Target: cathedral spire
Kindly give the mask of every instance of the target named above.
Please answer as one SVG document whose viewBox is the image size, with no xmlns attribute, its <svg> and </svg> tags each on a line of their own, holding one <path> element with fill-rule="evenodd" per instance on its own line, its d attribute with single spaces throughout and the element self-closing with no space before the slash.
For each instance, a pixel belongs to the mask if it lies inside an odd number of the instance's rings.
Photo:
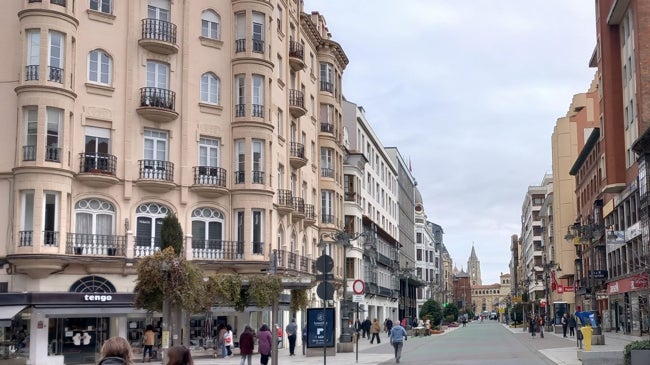
<svg viewBox="0 0 650 365">
<path fill-rule="evenodd" d="M 470 256 L 467 263 L 468 267 L 468 273 L 470 277 L 470 285 L 474 286 L 477 285 L 482 285 L 481 275 L 480 262 L 476 254 L 474 243 L 472 243 L 472 247 Z"/>
</svg>

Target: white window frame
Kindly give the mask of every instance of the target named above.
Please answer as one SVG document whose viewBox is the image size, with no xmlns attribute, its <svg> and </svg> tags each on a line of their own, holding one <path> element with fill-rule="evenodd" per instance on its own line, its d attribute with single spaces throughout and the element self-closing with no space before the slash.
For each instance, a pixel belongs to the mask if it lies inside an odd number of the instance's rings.
<svg viewBox="0 0 650 365">
<path fill-rule="evenodd" d="M 48 66 L 53 67 L 64 69 L 65 55 L 65 34 L 60 32 L 54 31 L 50 31 L 49 34 L 48 61 Z"/>
<path fill-rule="evenodd" d="M 61 129 L 63 114 L 63 110 L 61 109 L 51 107 L 47 107 L 46 110 L 47 121 L 46 134 L 46 147 L 61 147 Z M 51 143 L 54 139 L 56 143 Z"/>
<path fill-rule="evenodd" d="M 60 198 L 60 192 L 54 191 L 45 190 L 43 193 L 43 208 L 42 213 L 43 231 L 47 230 L 45 226 L 46 222 L 46 215 L 48 207 L 48 199 L 54 199 L 54 212 L 53 210 L 54 218 L 53 226 L 51 232 L 59 232 L 59 222 L 60 216 L 59 218 Z"/>
<path fill-rule="evenodd" d="M 100 49 L 92 50 L 88 55 L 88 82 L 106 85 L 110 85 L 112 77 L 112 58 L 104 51 Z"/>
<path fill-rule="evenodd" d="M 221 20 L 219 14 L 212 10 L 209 9 L 202 12 L 201 19 L 201 35 L 206 38 L 209 38 L 215 40 L 220 40 L 220 28 Z"/>
<path fill-rule="evenodd" d="M 218 167 L 220 166 L 220 158 L 221 154 L 220 149 L 220 140 L 216 138 L 206 137 L 201 136 L 199 140 L 199 166 Z"/>
<path fill-rule="evenodd" d="M 205 72 L 201 77 L 200 88 L 201 102 L 219 105 L 219 94 L 220 82 L 218 77 L 214 73 L 210 72 Z"/>
<path fill-rule="evenodd" d="M 147 69 L 146 71 L 147 87 L 152 87 L 164 89 L 169 91 L 169 75 L 170 69 L 168 64 L 156 61 L 151 60 L 147 60 Z"/>
<path fill-rule="evenodd" d="M 218 209 L 206 207 L 200 207 L 193 210 L 191 220 L 191 228 L 193 240 L 203 241 L 204 245 L 203 249 L 210 249 L 209 242 L 210 240 L 219 241 L 223 241 L 225 233 L 225 221 L 223 213 Z M 221 237 L 210 237 L 210 223 L 215 223 L 220 225 Z M 196 237 L 194 226 L 197 222 L 203 224 L 204 237 Z M 221 245 L 221 250 L 224 248 Z"/>
<path fill-rule="evenodd" d="M 35 106 L 30 106 L 25 108 L 24 112 L 25 114 L 25 146 L 36 146 L 38 137 L 38 108 Z"/>
<path fill-rule="evenodd" d="M 74 212 L 75 216 L 75 233 L 98 235 L 113 235 L 115 231 L 115 208 L 112 203 L 102 199 L 97 198 L 81 199 L 76 203 Z M 109 232 L 98 232 L 97 218 L 102 215 L 110 217 L 111 221 Z M 81 214 L 91 215 L 91 228 L 90 232 L 84 232 L 80 229 L 78 215 Z"/>
<path fill-rule="evenodd" d="M 255 253 L 254 250 L 254 245 L 257 243 L 264 244 L 264 211 L 261 209 L 252 209 L 251 214 L 251 242 L 252 244 L 251 251 Z M 261 249 L 260 252 L 255 252 L 258 254 L 262 254 L 264 249 Z M 256 240 L 256 235 L 260 239 Z"/>
<path fill-rule="evenodd" d="M 148 160 L 167 161 L 168 151 L 168 146 L 169 136 L 167 132 L 158 130 L 150 129 L 144 129 L 143 153 L 143 157 Z"/>
<path fill-rule="evenodd" d="M 239 105 L 245 105 L 246 101 L 245 94 L 246 96 L 245 89 L 245 76 L 243 75 L 239 75 L 235 76 L 236 98 L 238 106 Z"/>
<path fill-rule="evenodd" d="M 112 14 L 113 8 L 113 4 L 112 0 L 90 0 L 89 8 L 92 10 L 108 14 Z"/>
<path fill-rule="evenodd" d="M 264 172 L 264 140 L 254 139 L 251 144 L 251 154 L 253 171 L 258 172 Z"/>
<path fill-rule="evenodd" d="M 25 190 L 21 192 L 21 204 L 22 208 L 21 221 L 21 231 L 33 231 L 34 227 L 34 215 L 35 201 L 34 203 L 35 195 L 35 190 Z"/>
<path fill-rule="evenodd" d="M 28 29 L 27 32 L 27 66 L 36 66 L 40 65 L 40 52 L 41 34 L 40 29 Z"/>
<path fill-rule="evenodd" d="M 252 105 L 259 105 L 264 106 L 264 76 L 255 74 L 253 74 L 252 77 L 251 87 Z"/>
<path fill-rule="evenodd" d="M 265 14 L 258 12 L 253 12 L 252 15 L 251 29 L 252 39 L 254 40 L 258 40 L 263 42 L 265 39 L 265 33 L 264 35 L 265 27 Z"/>
</svg>

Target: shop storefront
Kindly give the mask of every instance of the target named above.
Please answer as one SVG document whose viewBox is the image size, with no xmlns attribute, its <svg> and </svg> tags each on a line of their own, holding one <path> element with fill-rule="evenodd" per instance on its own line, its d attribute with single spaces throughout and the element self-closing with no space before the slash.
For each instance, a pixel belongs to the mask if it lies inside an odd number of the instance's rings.
<svg viewBox="0 0 650 365">
<path fill-rule="evenodd" d="M 618 280 L 608 283 L 609 309 L 605 321 L 606 329 L 613 331 L 639 336 L 649 331 L 650 323 L 648 301 L 650 293 L 648 289 L 648 277 L 644 274 L 639 274 L 633 276 Z"/>
</svg>

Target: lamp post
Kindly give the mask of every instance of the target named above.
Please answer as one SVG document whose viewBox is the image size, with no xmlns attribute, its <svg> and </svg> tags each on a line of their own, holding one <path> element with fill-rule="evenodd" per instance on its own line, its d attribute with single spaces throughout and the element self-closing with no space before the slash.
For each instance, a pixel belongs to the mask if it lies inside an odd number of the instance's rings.
<svg viewBox="0 0 650 365">
<path fill-rule="evenodd" d="M 545 322 L 548 327 L 552 326 L 551 322 L 551 318 L 550 313 L 551 315 L 550 302 L 550 291 L 549 282 L 550 272 L 554 270 L 555 271 L 561 271 L 560 265 L 552 260 L 549 261 L 544 262 L 542 266 L 544 271 L 545 287 L 546 302 L 545 315 Z M 545 257 L 545 261 L 546 261 L 546 255 Z"/>
<path fill-rule="evenodd" d="M 340 232 L 325 233 L 321 235 L 321 242 L 324 242 L 322 238 L 329 238 L 343 247 L 343 274 L 342 297 L 340 304 L 340 332 L 339 343 L 348 343 L 352 342 L 354 328 L 350 328 L 349 323 L 350 313 L 352 313 L 350 302 L 347 297 L 348 297 L 347 288 L 348 284 L 347 277 L 347 252 L 348 248 L 353 247 L 351 241 L 354 241 L 362 237 L 366 237 L 366 232 L 353 233 L 353 232 L 340 231 Z"/>
<path fill-rule="evenodd" d="M 583 272 L 586 266 L 582 263 L 585 248 L 589 247 L 589 264 L 587 268 L 587 278 L 589 279 L 590 297 L 590 309 L 594 314 L 595 325 L 593 335 L 601 335 L 601 330 L 597 315 L 596 277 L 596 272 L 595 268 L 596 264 L 596 247 L 604 237 L 605 227 L 596 220 L 592 223 L 584 224 L 577 222 L 567 228 L 567 233 L 564 238 L 575 245 L 577 254 L 576 263 L 576 277 L 580 272 L 580 277 L 579 282 L 584 277 Z M 580 256 L 578 259 L 578 252 Z"/>
</svg>

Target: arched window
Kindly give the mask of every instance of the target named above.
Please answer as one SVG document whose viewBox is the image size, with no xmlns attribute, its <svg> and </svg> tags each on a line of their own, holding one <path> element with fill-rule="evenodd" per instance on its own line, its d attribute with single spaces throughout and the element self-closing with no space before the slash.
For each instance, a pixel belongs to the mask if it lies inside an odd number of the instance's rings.
<svg viewBox="0 0 650 365">
<path fill-rule="evenodd" d="M 156 203 L 146 203 L 137 207 L 136 212 L 136 256 L 147 256 L 160 249 L 161 245 L 160 238 L 160 234 L 163 220 L 170 211 L 169 207 Z"/>
<path fill-rule="evenodd" d="M 219 79 L 214 73 L 209 72 L 201 75 L 201 101 L 207 103 L 215 104 L 219 104 Z"/>
<path fill-rule="evenodd" d="M 192 213 L 192 248 L 198 248 L 213 249 L 222 250 L 224 215 L 219 210 L 206 207 L 196 208 Z"/>
<path fill-rule="evenodd" d="M 106 85 L 111 85 L 112 59 L 105 51 L 97 49 L 90 52 L 88 56 L 88 81 L 94 83 Z"/>
<path fill-rule="evenodd" d="M 75 230 L 76 234 L 91 235 L 104 235 L 106 236 L 114 234 L 115 208 L 110 202 L 94 198 L 79 200 L 75 205 Z"/>
<path fill-rule="evenodd" d="M 202 23 L 202 27 L 201 32 L 202 36 L 208 38 L 216 40 L 220 40 L 220 16 L 212 10 L 204 10 L 201 15 Z"/>
<path fill-rule="evenodd" d="M 70 288 L 69 292 L 78 293 L 115 293 L 116 289 L 114 285 L 109 281 L 102 277 L 93 275 L 84 277 L 76 281 Z"/>
</svg>

